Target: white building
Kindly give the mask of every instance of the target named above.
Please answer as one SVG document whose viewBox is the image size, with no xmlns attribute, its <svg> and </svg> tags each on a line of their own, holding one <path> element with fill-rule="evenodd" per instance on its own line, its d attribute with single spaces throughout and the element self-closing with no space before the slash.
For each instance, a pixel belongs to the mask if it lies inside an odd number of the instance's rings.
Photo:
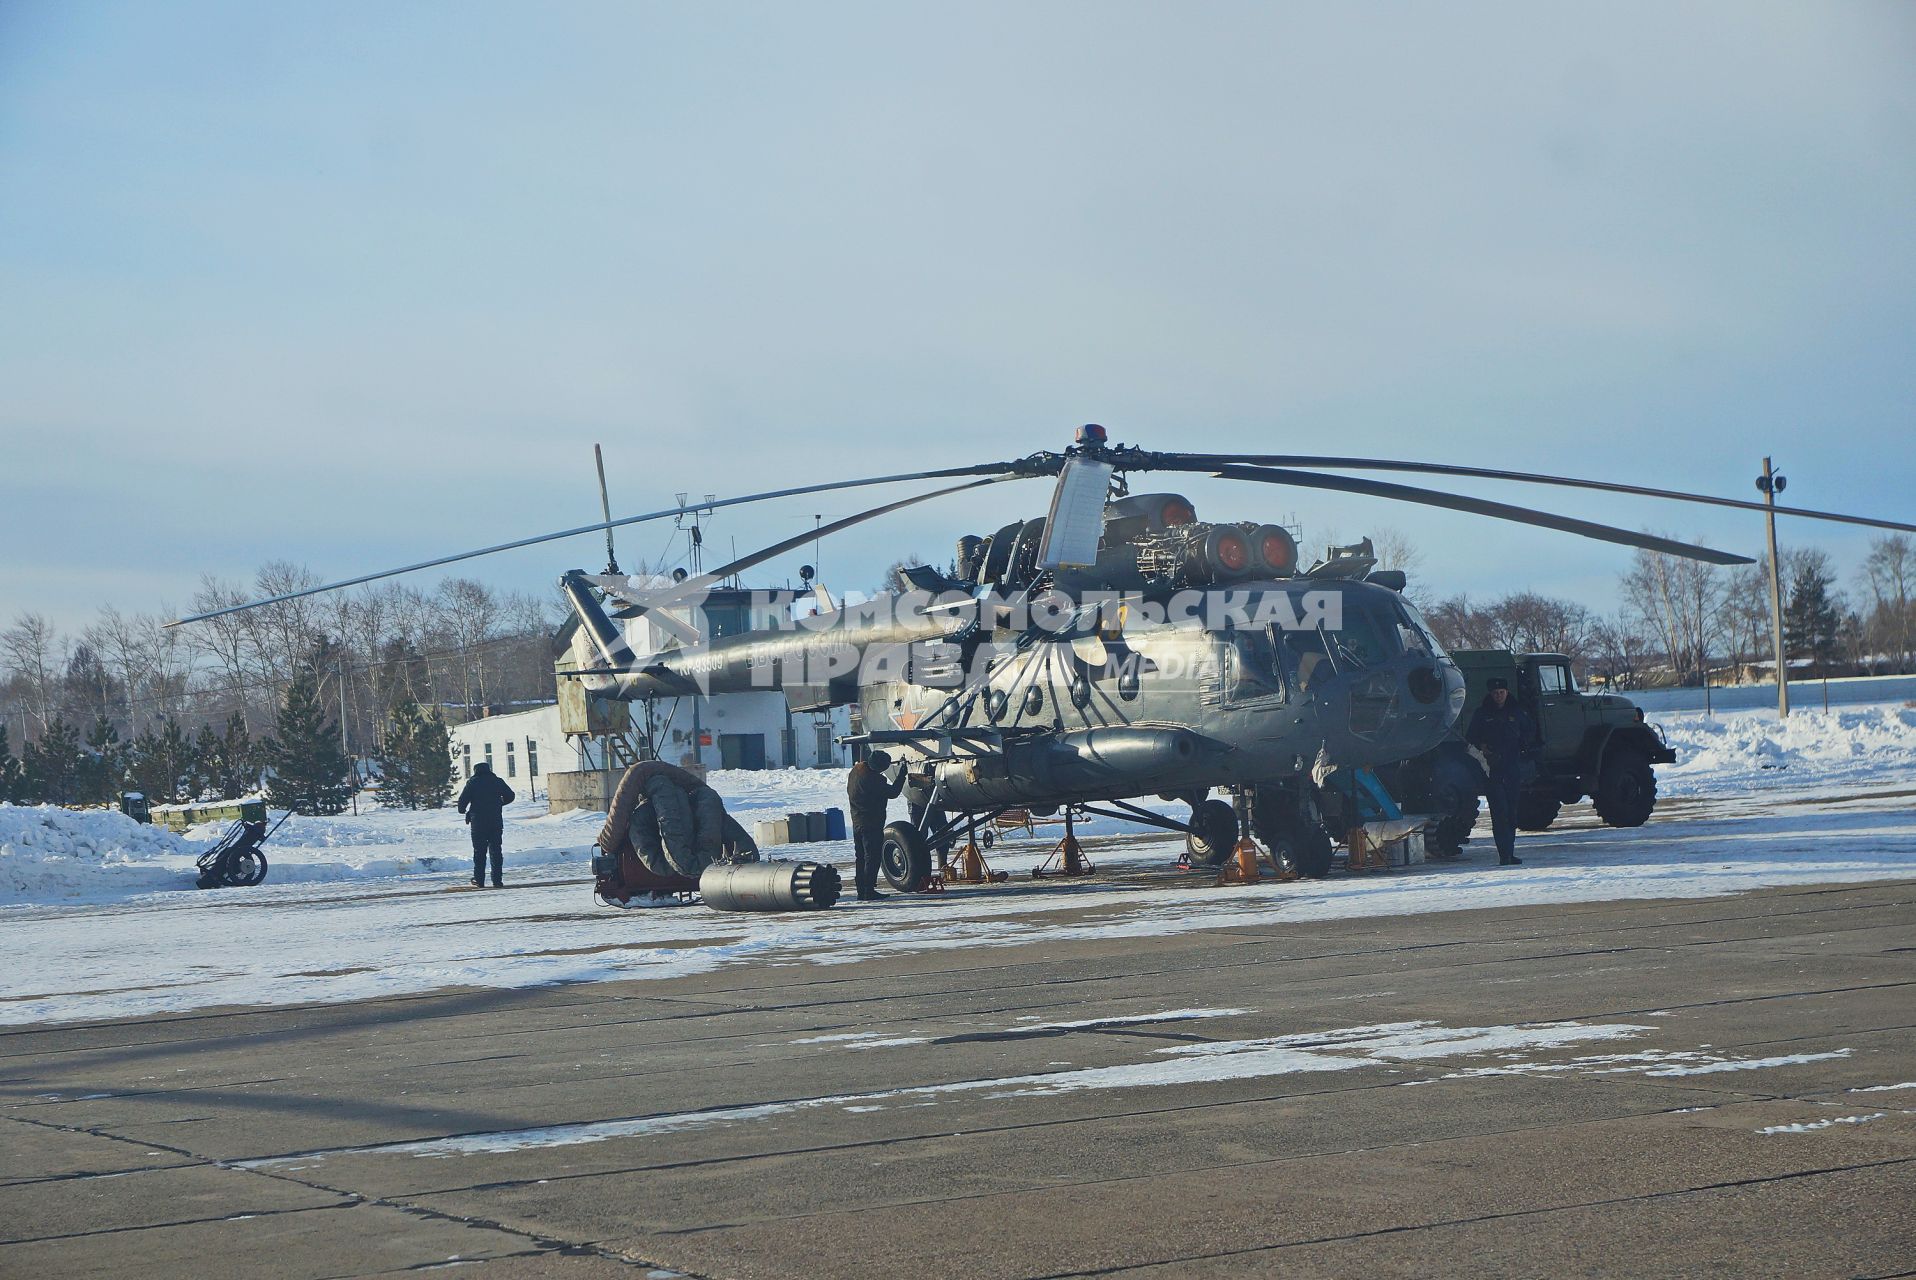
<svg viewBox="0 0 1916 1280">
<path fill-rule="evenodd" d="M 690 757 L 708 769 L 849 768 L 851 752 L 833 741 L 850 733 L 849 707 L 822 712 L 790 712 L 782 692 L 769 690 L 656 701 L 653 733 L 660 759 L 685 764 Z M 483 760 L 516 789 L 544 790 L 538 780 L 551 771 L 590 772 L 644 756 L 638 724 L 644 708 L 634 705 L 635 728 L 609 744 L 602 738 L 563 734 L 557 704 L 530 710 L 482 718 L 450 728 L 458 779 L 470 777 L 472 765 Z M 610 744 L 613 760 L 605 759 Z"/>
<path fill-rule="evenodd" d="M 643 745 L 649 736 L 659 758 L 675 764 L 699 764 L 706 769 L 849 768 L 851 752 L 834 741 L 852 732 L 849 707 L 793 713 L 782 690 L 770 689 L 653 701 L 650 724 L 644 723 L 648 708 L 644 703 L 631 704 L 632 730 L 609 738 L 563 733 L 558 704 L 466 722 L 451 729 L 457 776 L 463 780 L 482 759 L 517 789 L 545 790 L 540 780 L 548 773 L 611 770 L 648 754 Z M 777 626 L 781 620 L 762 603 L 755 614 L 749 591 L 711 591 L 693 622 L 709 639 Z M 627 638 L 637 653 L 657 652 L 677 642 L 646 618 L 626 621 Z"/>
</svg>

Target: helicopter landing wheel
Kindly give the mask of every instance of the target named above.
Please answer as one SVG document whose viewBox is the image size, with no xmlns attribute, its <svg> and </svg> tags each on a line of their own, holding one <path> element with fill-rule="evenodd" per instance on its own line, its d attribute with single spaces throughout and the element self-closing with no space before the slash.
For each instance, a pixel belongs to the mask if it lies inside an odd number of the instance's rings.
<svg viewBox="0 0 1916 1280">
<path fill-rule="evenodd" d="M 922 891 L 931 877 L 931 851 L 921 832 L 913 824 L 900 822 L 887 825 L 880 857 L 880 870 L 889 884 L 899 892 L 913 893 Z"/>
<path fill-rule="evenodd" d="M 1193 806 L 1191 825 L 1194 830 L 1187 835 L 1187 848 L 1192 864 L 1213 867 L 1219 865 L 1235 851 L 1240 829 L 1238 816 L 1231 804 L 1221 799 L 1203 799 Z"/>
<path fill-rule="evenodd" d="M 1333 845 L 1322 825 L 1292 790 L 1277 784 L 1257 787 L 1252 794 L 1252 828 L 1257 839 L 1280 866 L 1286 861 L 1306 878 L 1321 879 L 1329 874 L 1333 857 Z"/>
</svg>

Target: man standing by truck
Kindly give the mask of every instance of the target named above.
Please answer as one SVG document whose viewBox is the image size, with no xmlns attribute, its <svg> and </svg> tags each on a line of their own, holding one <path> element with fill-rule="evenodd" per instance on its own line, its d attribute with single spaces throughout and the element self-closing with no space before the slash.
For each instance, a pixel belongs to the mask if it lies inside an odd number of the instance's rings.
<svg viewBox="0 0 1916 1280">
<path fill-rule="evenodd" d="M 856 853 L 856 898 L 861 901 L 877 900 L 885 897 L 875 888 L 881 862 L 887 813 L 889 802 L 901 794 L 907 778 L 902 767 L 896 782 L 888 782 L 883 776 L 892 764 L 888 753 L 874 749 L 862 760 L 854 764 L 848 774 L 848 801 Z"/>
<path fill-rule="evenodd" d="M 1507 678 L 1495 677 L 1488 681 L 1486 696 L 1472 718 L 1466 736 L 1467 742 L 1484 753 L 1488 769 L 1487 799 L 1500 866 L 1522 865 L 1514 852 L 1516 808 L 1528 768 L 1538 751 L 1538 731 L 1530 716 L 1511 698 Z"/>
</svg>

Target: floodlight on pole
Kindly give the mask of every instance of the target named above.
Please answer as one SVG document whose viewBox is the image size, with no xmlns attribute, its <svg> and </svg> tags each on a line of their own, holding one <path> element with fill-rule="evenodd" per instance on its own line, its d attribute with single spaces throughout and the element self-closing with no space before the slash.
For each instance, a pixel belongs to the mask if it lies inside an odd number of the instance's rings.
<svg viewBox="0 0 1916 1280">
<path fill-rule="evenodd" d="M 1775 496 L 1786 489 L 1786 477 L 1774 471 L 1771 457 L 1763 458 L 1763 472 L 1756 480 L 1756 487 L 1765 495 L 1772 633 L 1777 685 L 1779 719 L 1786 719 L 1789 713 L 1787 664 L 1784 649 L 1780 578 L 1775 523 Z"/>
</svg>

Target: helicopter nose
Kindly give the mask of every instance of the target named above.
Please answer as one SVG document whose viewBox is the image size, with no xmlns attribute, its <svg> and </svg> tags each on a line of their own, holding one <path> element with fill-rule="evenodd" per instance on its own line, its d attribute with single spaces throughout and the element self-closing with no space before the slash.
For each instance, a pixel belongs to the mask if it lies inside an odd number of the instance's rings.
<svg viewBox="0 0 1916 1280">
<path fill-rule="evenodd" d="M 1414 701 L 1423 704 L 1435 703 L 1443 696 L 1445 689 L 1441 672 L 1434 664 L 1418 665 L 1410 671 L 1406 679 L 1406 686 Z"/>
<path fill-rule="evenodd" d="M 1441 740 L 1460 712 L 1464 695 L 1462 675 L 1446 664 L 1412 659 L 1394 667 L 1369 671 L 1350 680 L 1340 697 L 1329 703 L 1343 713 L 1334 717 L 1326 739 L 1339 763 L 1360 764 L 1390 763 L 1419 754 Z"/>
</svg>

